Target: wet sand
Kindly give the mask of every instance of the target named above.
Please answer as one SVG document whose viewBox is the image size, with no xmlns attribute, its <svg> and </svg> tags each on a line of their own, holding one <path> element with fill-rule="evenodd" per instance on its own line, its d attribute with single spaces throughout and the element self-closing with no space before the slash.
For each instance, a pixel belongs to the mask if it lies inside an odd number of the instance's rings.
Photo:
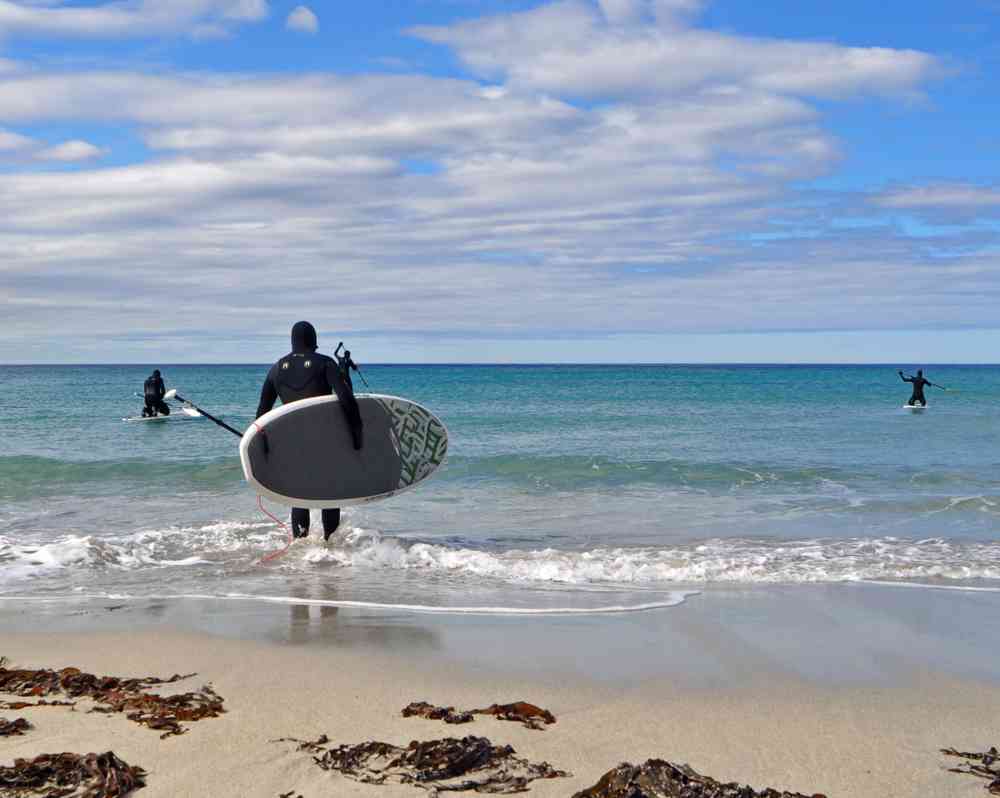
<svg viewBox="0 0 1000 798">
<path fill-rule="evenodd" d="M 120 606 L 109 600 L 68 606 L 0 603 L 0 654 L 20 667 L 78 667 L 97 674 L 160 676 L 197 671 L 198 676 L 175 685 L 182 692 L 209 682 L 226 701 L 227 715 L 190 723 L 188 734 L 167 739 L 122 717 L 50 708 L 0 712 L 6 718 L 25 717 L 37 727 L 22 737 L 0 738 L 0 763 L 45 752 L 110 750 L 150 773 L 140 796 L 276 796 L 289 791 L 303 795 L 420 796 L 416 787 L 363 785 L 321 770 L 292 744 L 270 742 L 281 737 L 312 739 L 324 733 L 339 744 L 377 739 L 397 744 L 471 733 L 513 745 L 519 754 L 573 772 L 573 778 L 533 782 L 530 793 L 540 796 L 570 796 L 619 763 L 660 756 L 720 779 L 844 798 L 986 795 L 981 780 L 945 772 L 941 746 L 980 751 L 999 742 L 996 721 L 1000 708 L 995 595 L 860 589 L 856 590 L 734 593 L 694 597 L 682 608 L 627 617 L 522 619 L 424 617 L 402 614 L 353 612 L 320 605 L 261 606 L 226 602 L 147 602 Z M 462 727 L 400 716 L 401 708 L 415 699 L 466 708 L 525 699 L 554 711 L 559 722 L 539 732 L 483 716 Z"/>
</svg>

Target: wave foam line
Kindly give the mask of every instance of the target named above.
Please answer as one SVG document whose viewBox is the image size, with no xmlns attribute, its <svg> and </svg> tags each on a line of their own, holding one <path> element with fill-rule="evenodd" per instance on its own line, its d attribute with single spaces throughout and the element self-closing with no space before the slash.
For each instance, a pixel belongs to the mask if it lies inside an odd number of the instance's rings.
<svg viewBox="0 0 1000 798">
<path fill-rule="evenodd" d="M 424 614 L 463 615 L 545 616 L 560 615 L 600 615 L 644 612 L 680 606 L 690 596 L 698 595 L 698 591 L 672 591 L 669 600 L 631 605 L 615 605 L 587 608 L 561 607 L 547 608 L 495 607 L 461 607 L 340 600 L 330 600 L 275 596 L 257 596 L 245 594 L 188 594 L 139 596 L 123 594 L 56 596 L 35 597 L 27 596 L 0 596 L 0 601 L 27 601 L 57 603 L 61 601 L 114 600 L 134 601 L 165 600 L 253 601 L 286 605 L 324 606 L 341 608 L 398 611 Z"/>
<path fill-rule="evenodd" d="M 966 592 L 1000 593 L 1000 587 L 970 586 L 972 585 L 948 585 L 921 583 L 903 582 L 880 580 L 860 580 L 854 584 L 861 584 L 891 587 L 918 588 L 936 590 L 944 590 Z"/>
</svg>

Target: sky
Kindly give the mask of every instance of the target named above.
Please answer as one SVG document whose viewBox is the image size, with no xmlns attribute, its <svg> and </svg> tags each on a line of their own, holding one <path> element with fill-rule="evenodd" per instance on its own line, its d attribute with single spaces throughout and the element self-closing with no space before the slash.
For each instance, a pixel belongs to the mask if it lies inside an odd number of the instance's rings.
<svg viewBox="0 0 1000 798">
<path fill-rule="evenodd" d="M 1000 362 L 1000 0 L 803 3 L 799 0 L 373 0 L 367 3 L 269 0 L 0 0 L 0 363 L 92 363 L 269 362 L 285 352 L 292 322 L 311 319 L 327 351 L 343 339 L 362 362 Z"/>
</svg>

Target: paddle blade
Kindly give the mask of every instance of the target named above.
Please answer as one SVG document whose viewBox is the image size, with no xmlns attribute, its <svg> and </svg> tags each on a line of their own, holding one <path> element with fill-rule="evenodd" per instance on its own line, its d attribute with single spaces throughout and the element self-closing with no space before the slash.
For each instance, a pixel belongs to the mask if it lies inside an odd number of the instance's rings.
<svg viewBox="0 0 1000 798">
<path fill-rule="evenodd" d="M 164 400 L 170 400 L 175 397 L 177 393 L 177 389 L 171 389 L 166 392 L 164 396 Z"/>
</svg>

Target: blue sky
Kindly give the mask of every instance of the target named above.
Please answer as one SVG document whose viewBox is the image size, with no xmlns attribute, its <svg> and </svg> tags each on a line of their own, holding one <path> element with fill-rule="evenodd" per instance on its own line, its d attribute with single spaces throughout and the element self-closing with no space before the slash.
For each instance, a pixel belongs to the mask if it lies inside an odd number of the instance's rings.
<svg viewBox="0 0 1000 798">
<path fill-rule="evenodd" d="M 369 361 L 540 361 L 997 362 L 1000 339 L 1000 2 L 802 4 L 737 0 L 564 0 L 548 3 L 450 0 L 356 4 L 254 0 L 139 0 L 125 3 L 0 0 L 0 362 L 263 362 L 281 354 L 291 322 L 304 317 Z"/>
</svg>

